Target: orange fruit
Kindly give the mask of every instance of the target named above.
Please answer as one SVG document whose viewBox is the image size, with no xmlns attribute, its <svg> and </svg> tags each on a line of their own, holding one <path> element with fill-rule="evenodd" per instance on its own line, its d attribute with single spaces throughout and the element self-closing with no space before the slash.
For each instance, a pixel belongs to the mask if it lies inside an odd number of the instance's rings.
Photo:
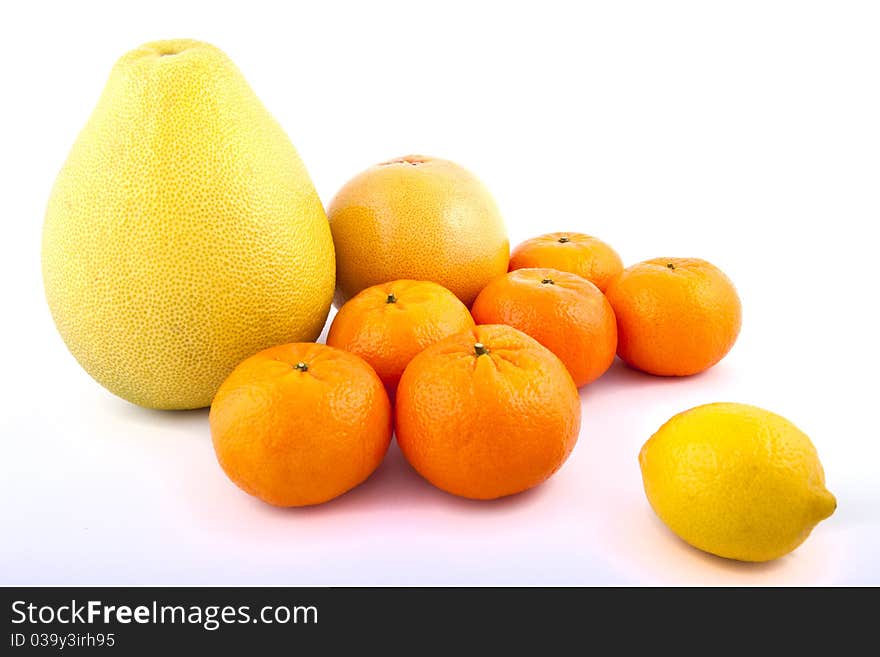
<svg viewBox="0 0 880 657">
<path fill-rule="evenodd" d="M 525 268 L 551 268 L 575 274 L 587 279 L 604 292 L 611 280 L 623 270 L 623 263 L 617 252 L 605 242 L 586 234 L 570 232 L 553 232 L 530 239 L 517 246 L 512 253 L 509 265 L 509 271 Z"/>
<path fill-rule="evenodd" d="M 441 339 L 473 327 L 474 321 L 466 306 L 451 292 L 438 284 L 427 281 L 400 280 L 368 287 L 346 302 L 336 315 L 329 330 L 327 344 L 356 354 L 368 362 L 391 391 L 395 388 L 406 366 L 420 351 Z"/>
<path fill-rule="evenodd" d="M 687 376 L 703 371 L 720 361 L 733 346 L 741 328 L 741 303 L 733 284 L 720 269 L 703 260 L 687 258 L 657 258 L 631 266 L 611 283 L 606 293 L 616 315 L 618 328 L 618 355 L 632 367 L 652 374 L 664 376 Z"/>
<path fill-rule="evenodd" d="M 229 478 L 246 492 L 276 506 L 300 506 L 318 504 L 339 496 L 364 481 L 380 464 L 391 440 L 391 406 L 383 385 L 368 364 L 356 355 L 324 345 L 312 343 L 293 343 L 266 349 L 241 362 L 221 385 L 212 403 L 209 420 L 213 443 L 219 463 Z"/>
<path fill-rule="evenodd" d="M 503 221 L 489 192 L 473 174 L 453 162 L 424 156 L 410 155 L 373 166 L 346 183 L 329 205 L 328 214 L 336 252 L 337 278 L 336 304 L 340 305 L 366 287 L 398 279 L 429 280 L 446 287 L 469 306 L 483 286 L 492 278 L 507 271 L 509 245 Z"/>
<path fill-rule="evenodd" d="M 409 363 L 398 386 L 395 416 L 397 440 L 406 459 L 428 481 L 447 492 L 472 499 L 490 499 L 518 493 L 545 481 L 565 462 L 577 439 L 580 425 L 580 402 L 576 387 L 562 362 L 534 339 L 507 325 L 485 325 L 451 336 L 425 349 Z"/>
<path fill-rule="evenodd" d="M 607 299 L 593 283 L 577 275 L 552 269 L 518 269 L 495 279 L 486 286 L 476 299 L 472 309 L 473 316 L 478 324 L 507 324 L 524 332 L 537 340 L 562 360 L 578 388 L 599 378 L 612 364 L 617 346 L 617 328 L 613 310 Z"/>
</svg>

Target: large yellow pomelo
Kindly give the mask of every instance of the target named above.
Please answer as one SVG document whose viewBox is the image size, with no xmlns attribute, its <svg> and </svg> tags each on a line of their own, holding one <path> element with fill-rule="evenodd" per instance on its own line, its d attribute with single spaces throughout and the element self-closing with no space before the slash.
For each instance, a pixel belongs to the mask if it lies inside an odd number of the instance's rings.
<svg viewBox="0 0 880 657">
<path fill-rule="evenodd" d="M 324 210 L 307 173 L 286 134 L 266 110 L 233 63 L 217 48 L 197 41 L 177 40 L 149 43 L 123 56 L 114 68 L 96 108 L 78 138 L 53 188 L 45 220 L 42 257 L 46 297 L 58 328 L 69 349 L 89 374 L 112 392 L 136 404 L 153 408 L 180 409 L 208 406 L 217 388 L 239 360 L 274 344 L 314 340 L 322 330 L 333 294 L 335 261 L 331 235 Z"/>
</svg>

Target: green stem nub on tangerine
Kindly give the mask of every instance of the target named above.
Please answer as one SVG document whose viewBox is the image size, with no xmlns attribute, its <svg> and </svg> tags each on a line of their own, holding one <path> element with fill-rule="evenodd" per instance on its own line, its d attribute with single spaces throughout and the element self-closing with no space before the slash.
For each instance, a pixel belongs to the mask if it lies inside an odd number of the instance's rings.
<svg viewBox="0 0 880 657">
<path fill-rule="evenodd" d="M 309 367 L 305 362 L 298 362 L 293 368 L 301 372 L 305 372 L 308 371 Z"/>
<path fill-rule="evenodd" d="M 386 303 L 391 304 L 396 303 L 397 299 L 394 293 L 389 293 L 386 299 Z"/>
<path fill-rule="evenodd" d="M 480 356 L 488 354 L 490 350 L 482 343 L 478 342 L 474 344 L 474 351 L 476 356 Z"/>
</svg>

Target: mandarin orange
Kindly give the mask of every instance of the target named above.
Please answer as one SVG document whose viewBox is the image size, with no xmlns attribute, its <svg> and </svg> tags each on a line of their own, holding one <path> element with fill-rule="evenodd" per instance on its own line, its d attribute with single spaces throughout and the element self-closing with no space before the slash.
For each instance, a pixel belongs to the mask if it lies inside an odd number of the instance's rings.
<svg viewBox="0 0 880 657">
<path fill-rule="evenodd" d="M 294 343 L 270 348 L 255 354 L 238 365 L 220 387 L 211 407 L 209 419 L 214 448 L 221 466 L 229 478 L 246 492 L 276 506 L 300 506 L 318 504 L 339 496 L 364 481 L 381 463 L 391 440 L 391 406 L 384 387 L 376 374 L 364 360 L 354 354 L 324 345 L 311 343 Z"/>
<path fill-rule="evenodd" d="M 568 457 L 578 437 L 581 411 L 577 389 L 563 363 L 536 340 L 509 326 L 485 325 L 451 336 L 425 349 L 408 364 L 398 387 L 395 414 L 396 435 L 403 454 L 414 468 L 432 484 L 452 494 L 475 499 L 489 499 L 514 494 L 540 484 L 557 471 Z"/>
<path fill-rule="evenodd" d="M 579 275 L 594 283 L 598 288 L 604 292 L 609 282 L 623 270 L 623 264 L 619 255 L 612 247 L 595 237 L 581 233 L 571 232 L 553 232 L 530 239 L 518 245 L 512 252 L 509 265 L 509 271 L 525 268 L 551 268 Z"/>
<path fill-rule="evenodd" d="M 712 367 L 730 351 L 740 331 L 742 310 L 739 297 L 732 283 L 722 271 L 705 260 L 689 258 L 657 258 L 631 266 L 612 282 L 606 293 L 616 315 L 618 328 L 618 355 L 632 367 L 652 374 L 664 376 L 683 376 L 695 374 Z"/>
<path fill-rule="evenodd" d="M 559 357 L 568 369 L 576 385 L 581 387 L 599 378 L 613 363 L 617 346 L 617 328 L 613 310 L 607 299 L 593 283 L 577 275 L 553 269 L 518 269 L 495 279 L 486 286 L 476 299 L 472 309 L 474 319 L 480 324 L 508 324 L 533 337 Z"/>
<path fill-rule="evenodd" d="M 451 292 L 438 284 L 427 281 L 397 280 L 367 288 L 345 303 L 336 315 L 329 330 L 326 344 L 358 354 L 372 366 L 389 390 L 394 390 L 406 366 L 415 355 L 438 340 L 471 328 L 475 324 L 466 306 Z"/>
</svg>

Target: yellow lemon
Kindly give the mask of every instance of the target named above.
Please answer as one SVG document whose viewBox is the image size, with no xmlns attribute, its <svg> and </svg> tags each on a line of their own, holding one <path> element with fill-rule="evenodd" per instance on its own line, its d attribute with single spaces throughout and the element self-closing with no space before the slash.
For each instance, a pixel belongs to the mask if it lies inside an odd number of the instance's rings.
<svg viewBox="0 0 880 657">
<path fill-rule="evenodd" d="M 757 407 L 734 403 L 715 403 L 697 407 L 676 415 L 663 425 L 644 445 L 639 456 L 645 491 L 651 506 L 667 526 L 687 543 L 712 554 L 736 560 L 758 562 L 771 560 L 791 552 L 805 540 L 818 522 L 830 516 L 836 508 L 836 499 L 825 487 L 824 471 L 810 438 L 785 418 Z"/>
</svg>

